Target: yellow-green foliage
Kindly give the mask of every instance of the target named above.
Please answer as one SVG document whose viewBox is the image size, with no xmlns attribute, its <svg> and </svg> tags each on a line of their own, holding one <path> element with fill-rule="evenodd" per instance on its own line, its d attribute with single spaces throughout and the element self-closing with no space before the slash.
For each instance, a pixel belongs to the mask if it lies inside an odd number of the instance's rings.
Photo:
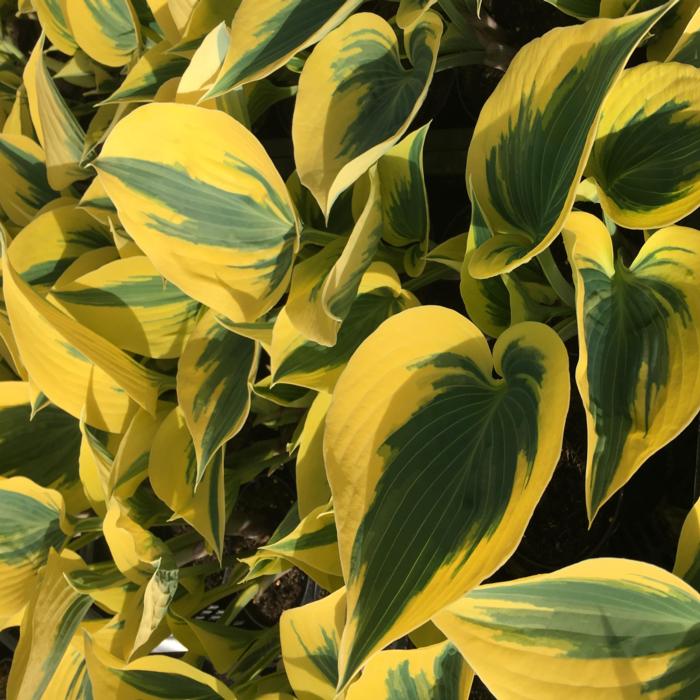
<svg viewBox="0 0 700 700">
<path fill-rule="evenodd" d="M 20 631 L 6 690 L 9 700 L 141 700 L 152 698 L 351 700 L 467 700 L 475 673 L 499 699 L 700 698 L 700 501 L 685 514 L 673 572 L 629 559 L 587 559 L 550 573 L 485 585 L 517 549 L 559 461 L 572 390 L 580 395 L 587 429 L 586 486 L 577 494 L 591 521 L 649 459 L 688 426 L 700 409 L 700 233 L 689 218 L 700 204 L 700 8 L 697 0 L 552 0 L 562 25 L 514 51 L 484 0 L 24 0 L 3 2 L 0 48 L 0 234 L 2 250 L 0 317 L 0 625 L 5 641 Z M 459 236 L 435 238 L 424 159 L 442 136 L 431 111 L 446 74 L 469 92 L 467 65 L 505 71 L 464 140 L 432 155 L 433 172 L 457 153 L 463 190 Z M 278 623 L 253 630 L 244 611 L 295 566 L 308 580 L 304 605 L 288 606 Z M 240 492 L 276 473 L 290 476 L 288 513 L 256 534 Z M 160 643 L 174 640 L 187 650 L 172 658 Z M 403 637 L 413 643 L 386 650 Z"/>
</svg>

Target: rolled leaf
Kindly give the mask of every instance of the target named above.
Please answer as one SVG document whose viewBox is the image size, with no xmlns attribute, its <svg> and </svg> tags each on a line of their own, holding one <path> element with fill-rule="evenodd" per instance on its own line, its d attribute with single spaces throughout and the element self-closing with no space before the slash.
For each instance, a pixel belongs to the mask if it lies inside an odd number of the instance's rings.
<svg viewBox="0 0 700 700">
<path fill-rule="evenodd" d="M 512 327 L 499 337 L 492 356 L 486 341 L 473 324 L 455 312 L 435 305 L 410 309 L 387 320 L 356 351 L 337 384 L 326 422 L 324 449 L 337 526 L 341 560 L 348 591 L 348 621 L 341 644 L 339 689 L 345 687 L 367 660 L 387 644 L 427 622 L 433 614 L 492 574 L 515 549 L 558 460 L 569 399 L 568 361 L 563 343 L 553 331 L 542 324 L 524 323 Z M 494 369 L 503 379 L 493 379 Z"/>
<path fill-rule="evenodd" d="M 381 185 L 381 193 L 383 220 L 383 237 L 389 244 L 399 247 L 409 247 L 404 263 L 409 274 L 414 275 L 420 274 L 425 263 L 424 259 L 428 250 L 430 223 L 423 167 L 423 150 L 429 126 L 425 125 L 409 134 L 378 160 L 377 169 Z"/>
<path fill-rule="evenodd" d="M 223 454 L 216 455 L 198 484 L 195 450 L 180 407 L 176 407 L 162 422 L 154 437 L 149 457 L 148 472 L 150 481 L 155 493 L 177 516 L 182 518 L 200 533 L 219 559 L 222 553 L 225 522 L 225 494 L 223 478 Z"/>
<path fill-rule="evenodd" d="M 466 248 L 460 272 L 460 293 L 468 315 L 483 333 L 496 337 L 511 324 L 511 311 L 508 290 L 503 278 L 497 277 L 482 280 L 472 277 L 469 268 L 472 257 L 477 249 L 491 239 L 492 233 L 482 211 L 475 193 L 471 190 L 470 195 L 472 209 L 470 226 L 467 236 Z"/>
<path fill-rule="evenodd" d="M 44 35 L 42 34 L 35 46 L 24 69 L 23 78 L 26 91 L 32 120 L 37 136 L 46 156 L 47 174 L 49 184 L 55 191 L 63 190 L 75 181 L 89 177 L 89 173 L 80 167 L 85 136 L 82 128 L 60 94 L 46 68 L 43 57 Z"/>
<path fill-rule="evenodd" d="M 698 642 L 698 620 L 700 616 L 700 595 L 677 577 L 649 564 L 619 559 L 593 559 L 570 566 L 554 573 L 480 587 L 435 616 L 435 623 L 459 649 L 465 658 L 496 697 L 535 700 L 558 700 L 562 698 L 694 698 L 700 691 L 700 646 Z"/>
<path fill-rule="evenodd" d="M 309 408 L 296 444 L 297 448 L 297 455 L 295 472 L 299 515 L 302 519 L 316 508 L 328 503 L 330 499 L 330 487 L 327 480 L 323 454 L 323 439 L 326 415 L 331 402 L 331 393 L 320 391 Z"/>
<path fill-rule="evenodd" d="M 565 240 L 575 277 L 578 332 L 581 346 L 576 375 L 587 416 L 588 444 L 586 479 L 586 504 L 591 521 L 603 504 L 626 483 L 648 458 L 680 433 L 700 410 L 700 300 L 697 293 L 697 281 L 700 277 L 700 239 L 696 230 L 673 226 L 657 232 L 645 244 L 629 268 L 614 254 L 611 238 L 604 224 L 590 214 L 574 212 L 565 223 Z"/>
<path fill-rule="evenodd" d="M 332 29 L 340 24 L 361 4 L 363 0 L 243 0 L 232 21 L 229 49 L 216 81 L 206 97 L 210 98 L 245 84 L 265 77 L 284 64 L 297 53 L 319 41 Z"/>
<path fill-rule="evenodd" d="M 311 191 L 327 220 L 335 200 L 402 137 L 424 100 L 433 75 L 442 29 L 442 22 L 436 14 L 428 12 L 404 35 L 404 47 L 412 66 L 406 70 L 401 63 L 396 35 L 388 23 L 379 16 L 369 13 L 356 13 L 322 40 L 306 62 L 300 78 L 292 129 L 296 165 L 301 182 Z M 377 76 L 381 76 L 381 90 L 372 89 Z"/>
<path fill-rule="evenodd" d="M 304 517 L 293 531 L 272 543 L 268 543 L 259 549 L 274 556 L 281 557 L 295 565 L 316 581 L 323 589 L 338 588 L 337 584 L 342 584 L 342 573 L 338 553 L 337 531 L 333 512 L 327 504 L 318 507 Z"/>
<path fill-rule="evenodd" d="M 370 183 L 367 198 L 348 239 L 340 238 L 331 242 L 319 252 L 297 265 L 294 272 L 285 311 L 291 323 L 301 335 L 320 345 L 333 346 L 337 343 L 337 336 L 342 323 L 348 315 L 362 283 L 363 277 L 370 266 L 378 246 L 382 231 L 381 197 L 379 179 L 375 169 L 371 168 L 369 175 Z M 396 277 L 391 270 L 388 275 Z"/>
<path fill-rule="evenodd" d="M 700 500 L 698 500 L 686 517 L 680 534 L 673 573 L 686 581 L 700 592 Z"/>
<path fill-rule="evenodd" d="M 270 352 L 273 381 L 328 391 L 332 390 L 346 363 L 360 344 L 388 317 L 405 309 L 418 304 L 417 299 L 409 292 L 402 290 L 398 276 L 391 267 L 383 263 L 374 263 L 360 284 L 359 293 L 354 300 L 337 336 L 335 345 L 328 347 L 306 339 L 293 325 L 284 309 L 280 313 L 275 321 Z"/>
<path fill-rule="evenodd" d="M 148 102 L 152 100 L 161 86 L 170 79 L 182 75 L 188 64 L 188 60 L 170 51 L 172 45 L 167 41 L 161 41 L 143 54 L 126 76 L 120 87 L 107 98 L 102 104 L 137 102 Z"/>
<path fill-rule="evenodd" d="M 177 384 L 178 400 L 194 443 L 197 460 L 197 484 L 201 478 L 208 464 L 219 449 L 241 429 L 249 413 L 251 392 L 257 370 L 259 352 L 256 343 L 227 329 L 218 323 L 215 313 L 208 309 L 201 317 L 188 339 L 178 365 Z"/>
<path fill-rule="evenodd" d="M 676 62 L 685 63 L 700 69 L 700 8 L 696 8 L 694 13 L 685 26 L 682 34 L 668 56 L 666 60 Z M 686 3 L 686 5 L 692 5 L 692 3 Z"/>
<path fill-rule="evenodd" d="M 95 164 L 103 187 L 117 208 L 122 225 L 163 276 L 185 293 L 235 321 L 253 321 L 272 307 L 286 290 L 296 245 L 298 220 L 282 180 L 258 140 L 238 122 L 222 112 L 181 104 L 151 104 L 139 108 L 116 124 Z"/>
<path fill-rule="evenodd" d="M 467 167 L 468 178 L 494 236 L 475 251 L 468 269 L 474 278 L 486 278 L 515 269 L 548 247 L 558 234 L 574 202 L 576 190 L 590 152 L 605 97 L 619 77 L 629 56 L 645 35 L 676 1 L 672 0 L 657 9 L 614 20 L 596 19 L 579 26 L 558 28 L 527 44 L 518 54 L 481 111 L 469 149 Z"/>
</svg>

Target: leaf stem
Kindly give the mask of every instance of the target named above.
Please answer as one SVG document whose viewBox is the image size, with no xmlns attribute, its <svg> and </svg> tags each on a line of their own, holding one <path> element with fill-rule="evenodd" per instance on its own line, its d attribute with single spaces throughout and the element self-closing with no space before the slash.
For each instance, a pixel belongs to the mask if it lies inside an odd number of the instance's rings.
<svg viewBox="0 0 700 700">
<path fill-rule="evenodd" d="M 574 288 L 564 277 L 558 267 L 552 255 L 549 247 L 537 256 L 538 261 L 549 283 L 564 304 L 570 307 L 575 307 L 575 295 Z"/>
</svg>

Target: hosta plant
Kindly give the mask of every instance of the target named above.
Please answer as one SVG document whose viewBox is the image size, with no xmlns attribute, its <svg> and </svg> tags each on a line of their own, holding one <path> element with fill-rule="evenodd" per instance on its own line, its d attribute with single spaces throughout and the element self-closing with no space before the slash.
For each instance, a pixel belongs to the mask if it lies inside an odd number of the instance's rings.
<svg viewBox="0 0 700 700">
<path fill-rule="evenodd" d="M 465 700 L 473 698 L 700 698 L 700 473 L 697 447 L 700 388 L 700 2 L 694 0 L 139 0 L 11 0 L 3 3 L 0 49 L 0 640 L 4 648 L 0 676 L 9 699 Z"/>
</svg>

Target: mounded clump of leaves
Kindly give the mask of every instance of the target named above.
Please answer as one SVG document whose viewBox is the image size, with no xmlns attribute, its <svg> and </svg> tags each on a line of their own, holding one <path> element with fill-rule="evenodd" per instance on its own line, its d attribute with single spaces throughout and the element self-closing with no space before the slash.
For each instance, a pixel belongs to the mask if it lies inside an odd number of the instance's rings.
<svg viewBox="0 0 700 700">
<path fill-rule="evenodd" d="M 496 19 L 509 10 L 473 0 L 24 0 L 4 6 L 0 52 L 2 303 L 0 310 L 0 621 L 5 643 L 19 635 L 6 688 L 8 699 L 210 698 L 332 700 L 466 699 L 476 674 L 497 698 L 700 697 L 700 502 L 685 507 L 673 572 L 634 559 L 576 556 L 570 566 L 520 579 L 502 567 L 518 547 L 549 483 L 580 451 L 586 484 L 565 494 L 593 524 L 649 458 L 679 436 L 700 410 L 700 231 L 692 227 L 700 196 L 700 9 L 697 0 L 550 0 L 549 14 L 560 26 L 523 45 Z M 459 83 L 462 101 L 491 84 L 472 133 L 441 128 L 443 87 Z M 423 158 L 436 174 L 458 159 L 458 201 L 437 197 Z M 458 224 L 448 237 L 436 230 L 436 198 Z"/>
</svg>

